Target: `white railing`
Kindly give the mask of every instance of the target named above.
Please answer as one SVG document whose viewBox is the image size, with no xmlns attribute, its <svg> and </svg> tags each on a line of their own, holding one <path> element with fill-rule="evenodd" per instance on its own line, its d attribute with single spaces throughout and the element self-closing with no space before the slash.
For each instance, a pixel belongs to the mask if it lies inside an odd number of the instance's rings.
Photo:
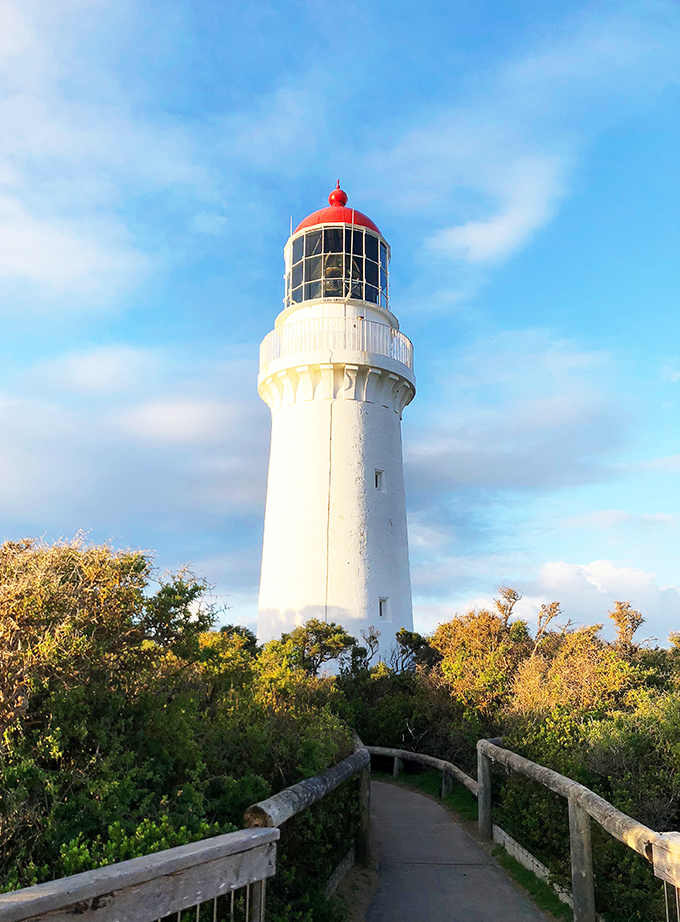
<svg viewBox="0 0 680 922">
<path fill-rule="evenodd" d="M 260 370 L 274 360 L 299 353 L 321 350 L 343 350 L 387 356 L 413 369 L 413 346 L 409 339 L 401 333 L 382 323 L 354 318 L 333 318 L 315 318 L 286 324 L 270 332 L 264 339 L 260 347 Z"/>
</svg>

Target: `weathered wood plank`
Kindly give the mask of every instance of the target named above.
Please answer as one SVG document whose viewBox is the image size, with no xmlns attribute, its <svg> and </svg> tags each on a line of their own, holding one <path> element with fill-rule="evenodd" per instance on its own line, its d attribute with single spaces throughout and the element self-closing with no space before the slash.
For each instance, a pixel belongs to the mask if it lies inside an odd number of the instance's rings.
<svg viewBox="0 0 680 922">
<path fill-rule="evenodd" d="M 573 910 L 574 922 L 596 922 L 591 836 L 591 824 L 590 817 L 572 795 L 568 799 L 569 809 L 569 823 Z"/>
<path fill-rule="evenodd" d="M 671 884 L 675 887 L 680 887 L 680 832 L 667 832 L 659 835 L 657 840 L 653 844 L 653 860 L 655 876 Z"/>
<path fill-rule="evenodd" d="M 201 899 L 207 899 L 249 882 L 275 873 L 276 842 L 280 834 L 278 830 L 243 830 L 175 848 L 5 894 L 0 895 L 0 922 L 18 922 L 39 917 L 49 917 L 50 922 L 73 921 L 73 912 L 78 911 L 81 922 L 96 918 L 100 922 L 143 922 L 156 919 L 197 902 L 196 893 L 206 894 Z M 161 911 L 157 903 L 143 919 L 137 910 L 151 899 L 150 894 L 172 908 Z M 128 905 L 135 908 L 134 915 L 126 915 Z M 189 899 L 181 908 L 174 904 Z M 93 903 L 100 908 L 88 909 Z"/>
<path fill-rule="evenodd" d="M 478 829 L 480 837 L 483 841 L 491 841 L 493 828 L 492 817 L 491 776 L 491 766 L 489 757 L 483 752 L 478 743 L 477 747 L 478 765 Z"/>
<path fill-rule="evenodd" d="M 478 783 L 454 764 L 425 754 L 412 752 L 395 748 L 367 746 L 368 752 L 372 755 L 395 758 L 420 764 L 450 773 L 456 780 L 477 796 Z"/>
<path fill-rule="evenodd" d="M 245 827 L 278 827 L 293 816 L 321 799 L 343 782 L 364 768 L 371 761 L 368 751 L 362 747 L 351 756 L 317 776 L 307 779 L 287 788 L 270 798 L 248 807 L 244 815 Z"/>
</svg>

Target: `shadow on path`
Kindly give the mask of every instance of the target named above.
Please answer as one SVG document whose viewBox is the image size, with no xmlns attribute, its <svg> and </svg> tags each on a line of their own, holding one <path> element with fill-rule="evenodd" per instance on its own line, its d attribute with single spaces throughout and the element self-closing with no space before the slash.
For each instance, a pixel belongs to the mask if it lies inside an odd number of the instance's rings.
<svg viewBox="0 0 680 922">
<path fill-rule="evenodd" d="M 491 856 L 461 828 L 442 806 L 416 792 L 380 782 L 371 782 L 371 810 L 374 844 L 379 866 L 380 882 L 366 915 L 366 922 L 502 922 L 546 922 L 547 917 L 517 890 Z"/>
</svg>

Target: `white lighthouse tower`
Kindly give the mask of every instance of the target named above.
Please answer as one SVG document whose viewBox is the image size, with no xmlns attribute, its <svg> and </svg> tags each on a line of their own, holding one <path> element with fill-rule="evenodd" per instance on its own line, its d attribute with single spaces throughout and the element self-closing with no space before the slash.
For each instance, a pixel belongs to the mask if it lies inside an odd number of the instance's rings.
<svg viewBox="0 0 680 922">
<path fill-rule="evenodd" d="M 285 305 L 260 347 L 259 393 L 272 412 L 272 427 L 258 616 L 258 639 L 265 642 L 312 618 L 338 622 L 359 639 L 359 631 L 374 625 L 380 632 L 380 653 L 387 656 L 399 628 L 413 629 L 401 439 L 401 413 L 415 395 L 412 346 L 389 307 L 388 270 L 390 248 L 375 224 L 362 213 L 346 206 L 347 196 L 338 186 L 329 197 L 329 205 L 300 222 L 285 246 Z"/>
</svg>

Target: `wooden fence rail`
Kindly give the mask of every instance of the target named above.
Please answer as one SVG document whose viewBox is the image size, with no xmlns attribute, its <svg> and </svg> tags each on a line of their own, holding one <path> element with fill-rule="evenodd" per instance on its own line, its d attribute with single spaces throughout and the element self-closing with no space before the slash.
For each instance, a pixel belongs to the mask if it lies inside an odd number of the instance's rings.
<svg viewBox="0 0 680 922">
<path fill-rule="evenodd" d="M 276 872 L 276 843 L 280 835 L 279 829 L 247 829 L 208 839 L 0 895 L 0 922 L 25 922 L 31 920 L 50 922 L 73 922 L 74 916 L 81 922 L 151 922 L 246 888 L 243 900 L 247 922 L 262 922 L 264 909 L 264 881 Z"/>
</svg>

